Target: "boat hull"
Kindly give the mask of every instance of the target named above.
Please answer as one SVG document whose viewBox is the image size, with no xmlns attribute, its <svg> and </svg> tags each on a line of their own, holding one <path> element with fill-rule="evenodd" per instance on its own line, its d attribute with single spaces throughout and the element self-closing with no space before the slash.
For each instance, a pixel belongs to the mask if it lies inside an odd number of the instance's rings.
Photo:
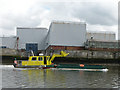
<svg viewBox="0 0 120 90">
<path fill-rule="evenodd" d="M 108 71 L 107 67 L 106 69 L 80 69 L 68 68 L 57 68 L 57 70 L 75 70 L 79 71 L 77 70 L 82 71 L 106 71 L 104 72 Z M 55 69 L 56 69 L 56 68 L 55 67 Z"/>
<path fill-rule="evenodd" d="M 81 69 L 105 69 L 107 67 L 100 65 L 90 65 L 76 64 L 60 64 L 56 65 L 56 68 L 68 68 Z M 53 67 L 55 65 L 48 65 L 45 67 Z"/>
<path fill-rule="evenodd" d="M 81 69 L 104 69 L 105 67 L 101 65 L 89 65 L 77 64 L 60 64 L 56 67 L 59 68 L 68 68 Z"/>
<path fill-rule="evenodd" d="M 44 69 L 53 68 L 57 68 L 53 65 L 31 65 L 33 66 L 27 65 L 29 66 L 25 65 L 27 66 L 19 65 L 12 65 L 16 68 L 37 68 Z"/>
<path fill-rule="evenodd" d="M 76 64 L 57 64 L 59 65 L 54 64 L 52 65 L 48 65 L 38 66 L 40 65 L 36 66 L 22 66 L 18 65 L 13 67 L 18 68 L 34 68 L 47 69 L 53 68 L 61 70 L 79 70 L 92 71 L 103 71 L 103 70 L 107 71 L 106 67 L 105 67 L 101 65 L 90 65 Z"/>
<path fill-rule="evenodd" d="M 105 66 L 99 65 L 90 65 L 76 64 L 60 64 L 56 65 L 56 68 L 54 69 L 63 70 L 77 70 L 90 71 L 108 71 L 108 70 Z M 53 67 L 49 65 L 49 66 L 46 67 Z"/>
</svg>

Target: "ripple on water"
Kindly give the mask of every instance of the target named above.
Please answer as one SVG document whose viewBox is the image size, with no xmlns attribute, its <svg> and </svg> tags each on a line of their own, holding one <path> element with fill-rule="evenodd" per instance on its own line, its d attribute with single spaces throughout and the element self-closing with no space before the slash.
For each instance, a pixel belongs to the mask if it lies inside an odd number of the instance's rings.
<svg viewBox="0 0 120 90">
<path fill-rule="evenodd" d="M 0 69 L 4 69 L 5 68 L 10 69 L 15 67 L 12 65 L 0 65 Z"/>
<path fill-rule="evenodd" d="M 113 69 L 115 67 L 111 67 L 108 72 L 93 72 L 77 71 L 73 71 L 53 70 L 49 70 L 31 69 L 19 69 L 15 68 L 11 65 L 0 65 L 0 68 L 2 68 L 3 76 L 2 75 L 2 80 L 4 85 L 2 86 L 5 88 L 9 87 L 24 88 L 57 88 L 117 88 L 118 86 L 118 71 Z"/>
</svg>

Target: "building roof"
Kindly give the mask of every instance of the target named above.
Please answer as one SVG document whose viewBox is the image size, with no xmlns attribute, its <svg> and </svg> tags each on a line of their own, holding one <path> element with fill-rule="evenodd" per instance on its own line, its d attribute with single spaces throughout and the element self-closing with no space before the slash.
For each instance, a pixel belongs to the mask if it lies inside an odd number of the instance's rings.
<svg viewBox="0 0 120 90">
<path fill-rule="evenodd" d="M 0 38 L 17 38 L 17 36 L 3 36 L 1 37 Z"/>
<path fill-rule="evenodd" d="M 111 31 L 87 31 L 87 33 L 91 33 L 100 34 L 115 34 L 115 32 Z"/>
<path fill-rule="evenodd" d="M 42 29 L 47 30 L 49 29 L 42 27 L 33 28 L 35 27 L 17 27 L 17 29 L 41 29 L 44 30 Z"/>
<path fill-rule="evenodd" d="M 87 24 L 84 22 L 79 22 L 67 21 L 54 21 L 51 23 L 58 24 Z"/>
</svg>

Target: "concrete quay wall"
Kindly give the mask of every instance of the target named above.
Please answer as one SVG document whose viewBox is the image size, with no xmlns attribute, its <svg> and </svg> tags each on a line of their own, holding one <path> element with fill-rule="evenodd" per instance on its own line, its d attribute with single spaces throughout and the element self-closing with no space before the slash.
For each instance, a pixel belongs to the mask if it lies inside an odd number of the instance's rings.
<svg viewBox="0 0 120 90">
<path fill-rule="evenodd" d="M 81 58 L 85 58 L 89 59 L 93 58 L 96 59 L 94 58 L 98 59 L 100 58 L 103 59 L 101 58 L 106 59 L 116 59 L 120 58 L 120 52 L 114 52 L 110 51 L 112 52 L 108 51 L 96 51 L 82 50 L 66 50 L 64 51 L 70 54 L 66 57 L 70 57 Z M 47 55 L 53 55 L 51 54 L 55 53 L 59 54 L 60 52 L 60 50 L 53 50 L 55 51 L 51 51 L 47 52 Z"/>
<path fill-rule="evenodd" d="M 3 56 L 17 56 L 26 57 L 26 52 L 23 52 L 19 50 L 6 48 L 1 48 L 0 51 L 0 55 Z"/>
<path fill-rule="evenodd" d="M 116 59 L 120 58 L 120 52 L 114 52 L 110 51 L 112 52 L 108 51 L 96 51 L 82 50 L 66 50 L 64 51 L 70 54 L 66 57 L 72 57 L 83 58 L 87 58 L 87 59 L 91 58 L 95 58 L 98 59 L 96 58 L 110 59 Z M 3 56 L 16 56 L 27 57 L 27 55 L 25 51 L 17 50 L 13 49 L 9 49 L 5 48 L 4 49 L 0 49 L 0 55 Z M 53 55 L 51 54 L 55 53 L 59 54 L 60 52 L 60 50 L 55 50 L 53 51 L 47 51 L 45 55 Z"/>
</svg>

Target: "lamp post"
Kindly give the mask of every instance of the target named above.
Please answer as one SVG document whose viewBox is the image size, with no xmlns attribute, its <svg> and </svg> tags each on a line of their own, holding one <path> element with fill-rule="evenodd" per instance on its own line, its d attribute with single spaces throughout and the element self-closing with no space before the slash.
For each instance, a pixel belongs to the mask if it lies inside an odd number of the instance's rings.
<svg viewBox="0 0 120 90">
<path fill-rule="evenodd" d="M 93 36 L 91 36 L 91 46 L 90 44 L 91 50 L 91 55 L 93 59 L 93 50 L 92 49 L 94 45 L 93 44 Z"/>
<path fill-rule="evenodd" d="M 50 56 L 52 56 L 53 52 L 53 48 L 51 46 L 50 51 Z"/>
</svg>

